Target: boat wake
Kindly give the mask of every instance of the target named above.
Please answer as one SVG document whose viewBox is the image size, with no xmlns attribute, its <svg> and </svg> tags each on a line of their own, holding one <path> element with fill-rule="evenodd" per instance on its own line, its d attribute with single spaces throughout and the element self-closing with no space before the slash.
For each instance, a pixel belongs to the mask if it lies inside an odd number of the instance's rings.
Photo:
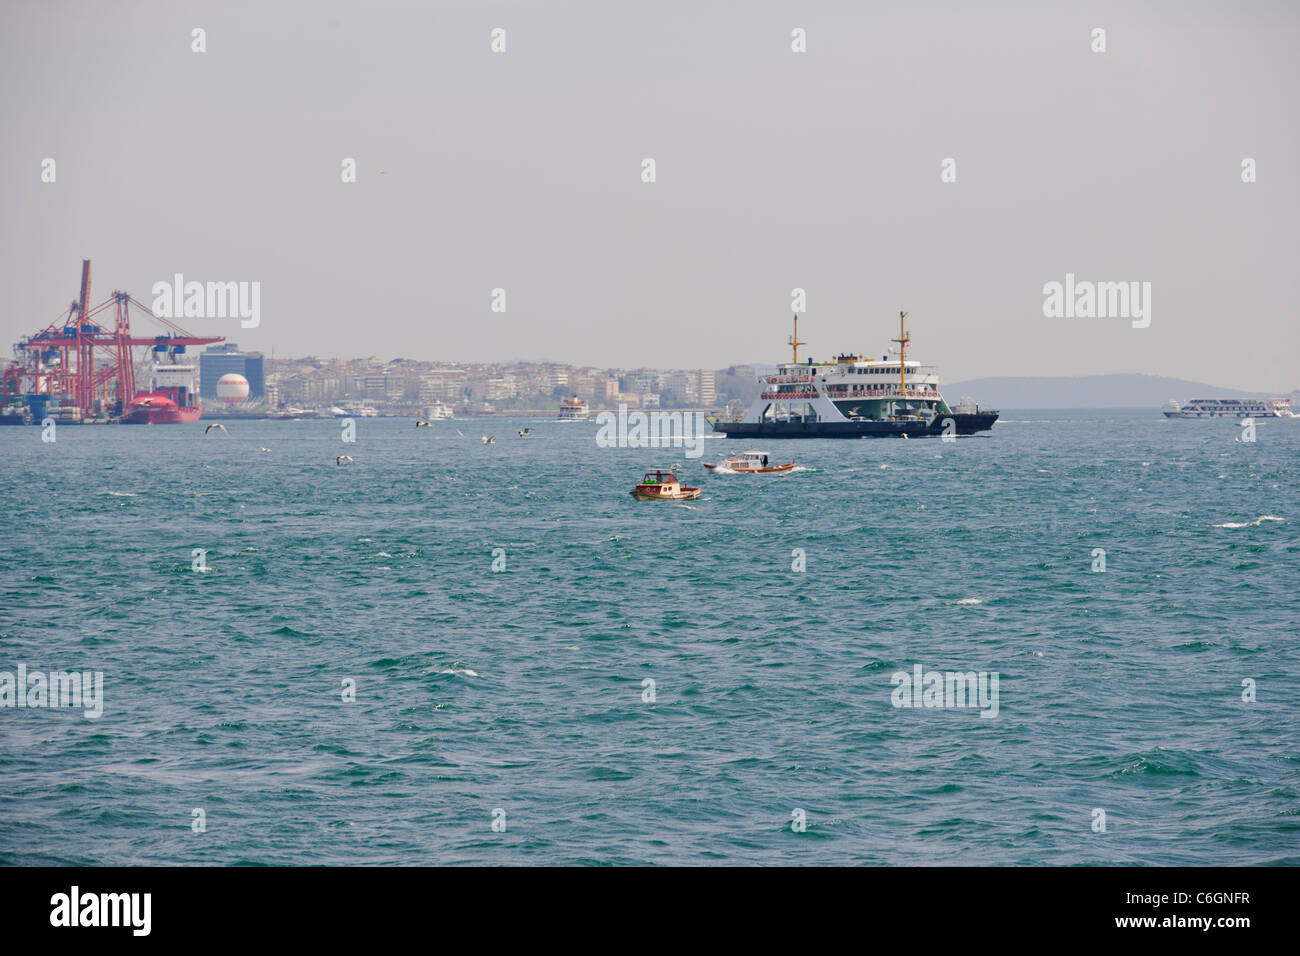
<svg viewBox="0 0 1300 956">
<path fill-rule="evenodd" d="M 1268 521 L 1281 522 L 1286 521 L 1283 518 L 1269 515 L 1265 515 L 1259 517 L 1253 521 L 1245 522 L 1227 522 L 1214 525 L 1215 528 L 1236 529 L 1253 526 L 1260 526 L 1262 522 Z"/>
</svg>

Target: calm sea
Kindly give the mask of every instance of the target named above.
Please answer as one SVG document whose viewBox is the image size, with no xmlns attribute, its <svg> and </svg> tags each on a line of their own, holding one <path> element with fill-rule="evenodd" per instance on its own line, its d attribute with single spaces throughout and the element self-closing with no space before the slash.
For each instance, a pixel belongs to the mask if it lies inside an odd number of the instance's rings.
<svg viewBox="0 0 1300 956">
<path fill-rule="evenodd" d="M 67 707 L 0 707 L 0 862 L 11 864 L 1187 864 L 1300 863 L 1300 491 L 1300 422 L 1261 422 L 1251 444 L 1232 421 L 1176 422 L 1149 411 L 1007 412 L 990 435 L 959 439 L 766 442 L 764 450 L 807 469 L 779 477 L 714 476 L 679 451 L 597 448 L 595 424 L 478 419 L 416 430 L 410 421 L 358 419 L 356 443 L 344 445 L 337 421 L 230 422 L 228 437 L 195 427 L 60 427 L 52 444 L 35 428 L 0 428 L 5 541 L 0 549 L 0 672 L 102 671 L 103 716 Z M 894 707 L 895 675 L 915 669 L 997 674 L 997 708 Z M 637 502 L 627 494 L 645 466 L 678 463 L 705 495 L 685 505 Z M 747 441 L 710 440 L 703 461 L 748 448 Z"/>
</svg>

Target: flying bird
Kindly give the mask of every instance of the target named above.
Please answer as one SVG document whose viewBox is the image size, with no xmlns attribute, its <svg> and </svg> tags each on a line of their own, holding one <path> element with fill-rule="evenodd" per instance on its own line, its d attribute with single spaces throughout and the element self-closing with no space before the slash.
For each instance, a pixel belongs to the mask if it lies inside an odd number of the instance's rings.
<svg viewBox="0 0 1300 956">
<path fill-rule="evenodd" d="M 481 437 L 482 444 L 486 445 L 490 444 L 494 442 L 494 436 L 487 436 L 485 435 Z"/>
<path fill-rule="evenodd" d="M 522 430 L 518 432 L 519 437 L 526 437 L 532 433 L 532 428 L 527 427 Z"/>
<path fill-rule="evenodd" d="M 271 451 L 271 449 L 264 447 L 260 447 L 260 451 L 266 453 Z"/>
<path fill-rule="evenodd" d="M 340 465 L 346 462 L 350 463 L 354 463 L 354 459 L 350 456 L 345 455 L 341 455 L 336 458 L 336 464 Z"/>
<path fill-rule="evenodd" d="M 228 435 L 229 433 L 224 424 L 214 423 L 207 426 L 204 432 L 205 436 L 214 429 L 219 429 Z"/>
<path fill-rule="evenodd" d="M 459 436 L 463 438 L 466 437 L 459 429 L 456 429 Z"/>
<path fill-rule="evenodd" d="M 414 426 L 418 428 L 425 427 L 432 427 L 432 423 L 427 421 L 417 420 Z"/>
</svg>

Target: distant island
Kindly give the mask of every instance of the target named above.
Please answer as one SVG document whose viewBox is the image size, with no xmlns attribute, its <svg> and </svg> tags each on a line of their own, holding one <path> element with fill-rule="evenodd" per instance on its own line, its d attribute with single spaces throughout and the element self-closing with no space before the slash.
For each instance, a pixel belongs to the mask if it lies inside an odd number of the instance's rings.
<svg viewBox="0 0 1300 956">
<path fill-rule="evenodd" d="M 950 403 L 967 394 L 984 405 L 996 408 L 1058 409 L 1063 408 L 1129 408 L 1158 407 L 1170 399 L 1181 401 L 1197 398 L 1290 397 L 1294 404 L 1300 404 L 1300 390 L 1283 393 L 1252 392 L 1226 388 L 1187 380 L 1144 374 L 1108 374 L 1102 375 L 1063 377 L 989 377 L 943 384 L 941 389 Z"/>
</svg>

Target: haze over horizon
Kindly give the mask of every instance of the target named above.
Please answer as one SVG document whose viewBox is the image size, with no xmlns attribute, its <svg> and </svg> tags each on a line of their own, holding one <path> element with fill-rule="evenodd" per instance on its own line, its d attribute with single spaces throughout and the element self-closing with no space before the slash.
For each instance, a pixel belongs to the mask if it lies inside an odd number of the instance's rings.
<svg viewBox="0 0 1300 956">
<path fill-rule="evenodd" d="M 10 2 L 0 12 L 0 112 L 7 134 L 2 163 L 3 348 L 53 321 L 76 295 L 81 259 L 93 259 L 93 303 L 122 288 L 148 304 L 156 281 L 260 281 L 261 325 L 246 330 L 234 319 L 179 319 L 181 326 L 271 354 L 499 362 L 533 358 L 600 367 L 714 368 L 788 358 L 792 288 L 806 289 L 801 355 L 884 354 L 906 308 L 914 357 L 939 366 L 945 380 L 1143 372 L 1268 394 L 1299 388 L 1297 114 L 1300 9 L 1286 3 L 1090 5 L 1084 10 L 1044 9 L 1026 2 L 979 9 L 942 1 L 904 9 L 863 9 L 847 2 L 656 5 L 469 3 L 156 5 L 135 0 L 118 4 Z M 1046 319 L 1042 287 L 1070 273 L 1082 280 L 1151 282 L 1151 327 L 1134 329 L 1127 319 Z M 343 158 L 356 158 L 357 182 L 340 181 Z M 791 52 L 792 29 L 806 29 L 807 53 Z M 493 54 L 491 30 L 506 30 L 507 52 Z M 191 52 L 193 28 L 206 30 L 206 53 Z M 507 290 L 507 312 L 490 311 L 495 288 Z M 1257 182 L 1242 182 L 1242 159 L 1257 162 Z M 641 182 L 644 157 L 656 160 L 656 182 Z M 956 182 L 941 182 L 941 163 L 956 159 Z M 42 182 L 43 159 L 57 161 L 57 181 Z M 1106 30 L 1106 53 L 1091 51 L 1096 27 Z"/>
</svg>

